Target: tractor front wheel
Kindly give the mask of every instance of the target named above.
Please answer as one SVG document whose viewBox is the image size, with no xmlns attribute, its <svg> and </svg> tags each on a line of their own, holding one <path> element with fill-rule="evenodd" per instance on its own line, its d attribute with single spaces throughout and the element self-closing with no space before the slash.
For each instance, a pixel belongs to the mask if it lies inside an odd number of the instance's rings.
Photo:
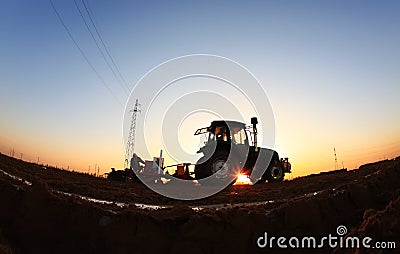
<svg viewBox="0 0 400 254">
<path fill-rule="evenodd" d="M 284 170 L 280 162 L 276 160 L 272 160 L 274 161 L 271 161 L 270 165 L 265 173 L 266 173 L 266 178 L 270 183 L 273 182 L 279 182 L 283 180 L 284 176 Z"/>
<path fill-rule="evenodd" d="M 268 167 L 265 171 L 261 178 L 256 183 L 256 184 L 260 184 L 264 183 L 268 180 L 269 183 L 275 182 L 279 182 L 283 180 L 284 178 L 284 171 L 283 167 L 279 161 L 279 160 L 273 158 Z"/>
</svg>

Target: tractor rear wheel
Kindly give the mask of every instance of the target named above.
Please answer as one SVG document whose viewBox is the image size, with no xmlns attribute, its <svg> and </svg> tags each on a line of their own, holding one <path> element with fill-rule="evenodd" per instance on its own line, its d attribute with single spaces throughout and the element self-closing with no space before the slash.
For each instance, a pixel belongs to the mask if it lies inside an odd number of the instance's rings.
<svg viewBox="0 0 400 254">
<path fill-rule="evenodd" d="M 219 179 L 224 179 L 228 178 L 230 174 L 234 171 L 235 168 L 237 163 L 234 162 L 236 161 L 227 161 L 227 158 L 223 156 L 217 157 L 219 156 L 217 156 L 213 158 L 210 163 L 211 167 L 211 173 L 217 175 L 215 176 Z"/>
<path fill-rule="evenodd" d="M 239 170 L 240 164 L 236 160 L 236 158 L 233 154 L 228 162 L 228 154 L 221 152 L 216 152 L 211 158 L 205 161 L 204 157 L 200 158 L 196 164 L 195 169 L 195 179 L 200 179 L 205 178 L 214 174 L 216 174 L 216 177 L 220 179 L 224 179 L 235 173 L 236 170 Z"/>
</svg>

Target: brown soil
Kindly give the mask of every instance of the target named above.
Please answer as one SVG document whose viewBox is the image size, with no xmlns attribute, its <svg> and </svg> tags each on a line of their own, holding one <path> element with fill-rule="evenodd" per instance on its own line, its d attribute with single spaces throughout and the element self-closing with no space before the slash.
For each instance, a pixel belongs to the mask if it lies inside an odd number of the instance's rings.
<svg viewBox="0 0 400 254">
<path fill-rule="evenodd" d="M 400 159 L 384 161 L 363 166 L 356 170 L 310 176 L 280 183 L 249 186 L 231 186 L 211 197 L 195 201 L 181 201 L 165 198 L 153 192 L 141 184 L 135 183 L 121 183 L 93 177 L 88 175 L 49 168 L 44 169 L 38 165 L 21 161 L 0 154 L 0 169 L 33 183 L 31 187 L 0 172 L 0 253 L 216 253 L 262 253 L 271 252 L 269 248 L 260 249 L 257 245 L 257 239 L 266 232 L 272 236 L 313 236 L 317 237 L 336 233 L 336 228 L 340 225 L 345 225 L 349 231 L 349 235 L 369 235 L 375 240 L 396 241 L 399 245 L 400 183 Z M 89 202 L 73 196 L 68 196 L 55 192 L 55 190 L 101 199 L 129 203 L 129 207 L 120 208 L 114 205 L 106 205 Z M 358 250 L 333 249 L 328 246 L 320 250 L 296 249 L 296 252 L 310 253 L 353 252 Z M 199 211 L 190 207 L 229 203 L 247 203 L 234 207 L 228 206 L 224 209 L 205 208 Z M 164 205 L 169 208 L 155 210 L 146 210 L 137 208 L 134 203 Z M 263 201 L 274 201 L 263 204 L 251 205 L 251 203 Z M 283 251 L 290 254 L 293 249 Z"/>
</svg>

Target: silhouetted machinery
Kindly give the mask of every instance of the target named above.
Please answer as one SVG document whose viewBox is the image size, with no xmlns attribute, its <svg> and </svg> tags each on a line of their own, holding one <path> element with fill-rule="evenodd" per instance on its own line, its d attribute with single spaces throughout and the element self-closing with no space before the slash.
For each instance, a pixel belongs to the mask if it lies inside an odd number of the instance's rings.
<svg viewBox="0 0 400 254">
<path fill-rule="evenodd" d="M 257 147 L 257 127 L 258 121 L 256 117 L 252 117 L 251 122 L 252 126 L 247 127 L 244 123 L 233 121 L 213 121 L 209 127 L 201 128 L 196 131 L 194 135 L 206 134 L 207 139 L 203 147 L 197 152 L 204 154 L 196 163 L 194 171 L 195 179 L 202 179 L 215 174 L 219 175 L 222 179 L 228 174 L 233 174 L 237 175 L 242 174 L 253 176 L 252 183 L 275 182 L 283 181 L 285 173 L 290 173 L 291 165 L 287 158 L 280 159 L 278 153 L 272 149 Z M 259 174 L 251 174 L 256 167 Z M 253 142 L 250 146 L 248 131 Z"/>
<path fill-rule="evenodd" d="M 258 147 L 257 140 L 257 127 L 258 121 L 256 117 L 251 118 L 251 126 L 246 126 L 243 122 L 222 120 L 212 122 L 210 126 L 198 129 L 194 135 L 199 135 L 204 134 L 206 138 L 202 147 L 196 152 L 204 154 L 195 165 L 194 172 L 189 172 L 189 166 L 194 164 L 188 163 L 183 163 L 164 167 L 163 163 L 162 150 L 160 156 L 153 158 L 153 161 L 145 161 L 144 166 L 136 170 L 131 161 L 131 167 L 124 170 L 113 170 L 108 174 L 108 178 L 112 180 L 127 181 L 139 181 L 138 175 L 142 181 L 149 182 L 166 182 L 161 180 L 170 179 L 173 177 L 185 180 L 198 180 L 213 176 L 222 179 L 233 179 L 233 183 L 239 175 L 243 175 L 249 178 L 252 183 L 278 182 L 283 180 L 285 173 L 291 173 L 291 165 L 287 158 L 279 158 L 278 153 L 274 150 L 266 148 Z M 171 176 L 167 168 L 177 166 L 176 170 Z M 251 145 L 249 138 L 251 138 Z"/>
</svg>

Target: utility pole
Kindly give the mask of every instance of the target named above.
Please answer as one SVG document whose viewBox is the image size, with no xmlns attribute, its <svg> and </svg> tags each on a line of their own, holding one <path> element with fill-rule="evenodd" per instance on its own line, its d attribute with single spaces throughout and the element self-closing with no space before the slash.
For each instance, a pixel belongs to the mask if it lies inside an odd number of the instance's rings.
<svg viewBox="0 0 400 254">
<path fill-rule="evenodd" d="M 23 154 L 24 153 L 20 153 L 20 158 L 22 161 Z"/>
<path fill-rule="evenodd" d="M 38 155 L 37 160 L 37 164 L 39 164 L 39 161 L 40 157 Z"/>
<path fill-rule="evenodd" d="M 334 146 L 334 150 L 335 162 L 335 170 L 337 170 L 338 165 L 337 161 L 337 157 L 335 148 Z"/>
</svg>

